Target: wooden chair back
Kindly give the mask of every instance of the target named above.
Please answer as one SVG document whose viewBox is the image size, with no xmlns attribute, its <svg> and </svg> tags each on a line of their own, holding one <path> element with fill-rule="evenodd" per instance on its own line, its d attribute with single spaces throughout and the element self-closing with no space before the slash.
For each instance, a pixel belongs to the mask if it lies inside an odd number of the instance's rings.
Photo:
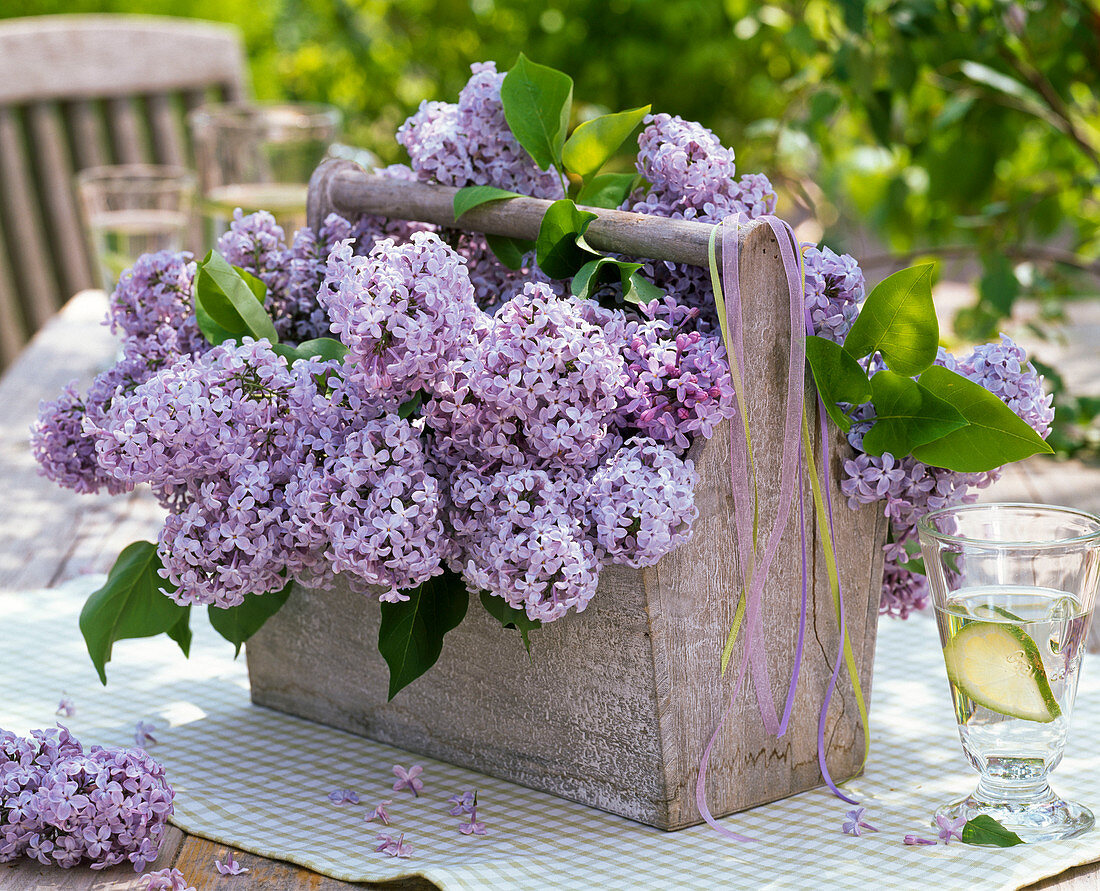
<svg viewBox="0 0 1100 891">
<path fill-rule="evenodd" d="M 0 368 L 9 363 L 29 337 L 75 292 L 101 284 L 81 224 L 74 184 L 74 172 L 90 167 L 123 163 L 191 164 L 191 150 L 184 119 L 187 112 L 206 101 L 239 101 L 247 98 L 246 62 L 239 32 L 228 26 L 160 17 L 105 15 L 54 16 L 0 20 Z"/>
</svg>

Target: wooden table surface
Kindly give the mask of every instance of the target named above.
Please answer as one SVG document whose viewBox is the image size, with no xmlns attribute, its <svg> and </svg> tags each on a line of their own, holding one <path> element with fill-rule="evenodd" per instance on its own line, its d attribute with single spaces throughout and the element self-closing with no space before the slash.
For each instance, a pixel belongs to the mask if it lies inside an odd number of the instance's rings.
<svg viewBox="0 0 1100 891">
<path fill-rule="evenodd" d="M 144 490 L 118 497 L 76 495 L 40 477 L 27 445 L 27 433 L 41 398 L 54 398 L 65 384 L 76 378 L 81 389 L 112 363 L 118 344 L 102 322 L 106 305 L 104 293 L 92 290 L 77 295 L 40 333 L 0 380 L 0 488 L 5 506 L 0 518 L 0 597 L 13 592 L 56 585 L 86 572 L 107 572 L 121 548 L 137 539 L 155 537 L 163 512 Z M 332 891 L 362 887 L 337 881 L 291 864 L 238 853 L 238 860 L 252 872 L 230 883 L 215 872 L 213 859 L 224 859 L 228 848 L 170 827 L 159 857 L 150 870 L 176 865 L 199 891 L 237 887 L 278 891 Z M 1038 500 L 1072 504 L 1094 510 L 1100 508 L 1100 470 L 1073 462 L 1061 464 L 1034 460 L 1012 467 L 992 493 L 999 500 Z M 125 865 L 97 873 L 85 868 L 62 870 L 24 861 L 0 865 L 0 891 L 108 891 L 139 889 L 138 875 Z M 1030 887 L 1068 891 L 1100 891 L 1099 863 L 1076 868 Z M 425 889 L 435 886 L 418 880 L 372 887 Z"/>
</svg>

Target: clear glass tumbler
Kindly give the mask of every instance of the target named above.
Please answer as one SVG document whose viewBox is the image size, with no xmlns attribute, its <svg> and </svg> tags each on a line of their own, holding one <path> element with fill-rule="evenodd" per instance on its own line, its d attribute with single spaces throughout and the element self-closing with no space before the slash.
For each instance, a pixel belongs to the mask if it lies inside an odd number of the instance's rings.
<svg viewBox="0 0 1100 891">
<path fill-rule="evenodd" d="M 964 753 L 981 776 L 973 794 L 940 808 L 936 813 L 953 819 L 988 814 L 1029 842 L 1073 837 L 1092 828 L 1094 819 L 1087 807 L 1060 799 L 1049 786 L 1048 776 L 1062 758 L 1100 572 L 1100 518 L 1082 511 L 1055 506 L 989 503 L 947 508 L 929 513 L 919 523 L 919 535 L 934 603 L 955 712 Z"/>
<path fill-rule="evenodd" d="M 159 165 L 129 164 L 84 169 L 76 175 L 77 191 L 105 290 L 112 290 L 120 274 L 142 254 L 162 250 L 180 251 L 189 246 L 196 185 L 195 175 L 185 168 Z"/>
<path fill-rule="evenodd" d="M 306 223 L 306 197 L 309 178 L 337 136 L 341 121 L 340 112 L 331 106 L 305 103 L 265 105 L 241 104 L 217 104 L 201 106 L 188 115 L 210 241 L 227 229 L 235 208 L 247 213 L 262 210 L 270 211 L 285 231 L 288 239 Z"/>
</svg>

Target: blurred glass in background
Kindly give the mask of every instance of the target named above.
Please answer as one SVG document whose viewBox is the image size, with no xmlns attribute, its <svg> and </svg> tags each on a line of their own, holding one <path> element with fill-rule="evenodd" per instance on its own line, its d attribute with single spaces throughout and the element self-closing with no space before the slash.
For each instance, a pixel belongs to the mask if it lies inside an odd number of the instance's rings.
<svg viewBox="0 0 1100 891">
<path fill-rule="evenodd" d="M 133 164 L 89 168 L 76 175 L 77 190 L 94 255 L 99 266 L 103 288 L 112 291 L 120 274 L 142 254 L 161 250 L 178 251 L 193 247 L 187 241 L 192 228 L 196 183 L 194 174 L 183 167 Z"/>
</svg>

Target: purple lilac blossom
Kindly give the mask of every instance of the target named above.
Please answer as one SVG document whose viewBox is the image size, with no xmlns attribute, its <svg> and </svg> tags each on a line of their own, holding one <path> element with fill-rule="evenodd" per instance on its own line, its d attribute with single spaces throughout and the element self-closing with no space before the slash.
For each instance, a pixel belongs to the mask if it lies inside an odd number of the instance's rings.
<svg viewBox="0 0 1100 891">
<path fill-rule="evenodd" d="M 488 185 L 542 198 L 559 198 L 563 195 L 561 181 L 555 171 L 541 171 L 515 138 L 505 119 L 500 91 L 504 75 L 497 72 L 493 62 L 472 64 L 472 76 L 461 92 L 457 104 L 426 101 L 397 131 L 397 140 L 409 153 L 412 168 L 422 181 L 432 181 L 451 186 Z"/>
<path fill-rule="evenodd" d="M 623 355 L 626 364 L 628 397 L 620 402 L 619 412 L 622 427 L 633 427 L 681 452 L 686 451 L 695 435 L 710 439 L 716 425 L 736 414 L 737 404 L 721 337 L 691 330 L 691 324 L 699 314 L 697 309 L 680 305 L 669 298 L 653 301 L 643 307 L 645 320 L 640 323 L 628 323 Z"/>
<path fill-rule="evenodd" d="M 93 747 L 86 752 L 65 727 L 56 730 L 33 731 L 28 739 L 0 730 L 0 863 L 26 855 L 44 864 L 69 868 L 83 862 L 97 870 L 129 861 L 138 873 L 157 856 L 167 819 L 173 810 L 173 792 L 165 778 L 163 767 L 141 750 Z"/>
<path fill-rule="evenodd" d="M 484 314 L 478 309 L 464 260 L 433 233 L 415 233 L 410 243 L 398 245 L 389 240 L 379 241 L 365 258 L 354 255 L 351 241 L 341 242 L 331 253 L 320 298 L 332 321 L 332 330 L 342 339 L 361 373 L 368 377 L 370 387 L 400 396 L 430 385 L 442 364 L 458 358 L 468 349 L 475 332 L 484 325 Z"/>
<path fill-rule="evenodd" d="M 124 271 L 110 299 L 107 321 L 113 332 L 122 334 L 132 346 L 131 353 L 169 353 L 180 354 L 206 350 L 206 345 L 195 318 L 193 287 L 197 268 L 190 253 L 161 251 L 140 256 L 131 268 Z"/>
<path fill-rule="evenodd" d="M 932 846 L 939 844 L 936 840 L 932 840 L 924 838 L 911 834 L 904 835 L 903 844 L 913 846 L 913 845 Z"/>
<path fill-rule="evenodd" d="M 134 737 L 135 745 L 140 748 L 144 748 L 151 744 L 156 744 L 157 740 L 152 735 L 157 728 L 152 723 L 141 720 L 135 726 Z"/>
<path fill-rule="evenodd" d="M 455 816 L 471 813 L 475 805 L 476 799 L 476 791 L 471 790 L 465 792 L 460 795 L 453 795 L 447 800 L 452 806 L 448 813 Z"/>
<path fill-rule="evenodd" d="M 601 327 L 585 320 L 586 304 L 574 298 L 559 298 L 547 286 L 531 283 L 498 312 L 466 368 L 473 395 L 503 416 L 513 415 L 530 451 L 544 461 L 569 466 L 591 466 L 598 460 L 625 385 L 624 361 Z"/>
<path fill-rule="evenodd" d="M 330 801 L 337 804 L 345 804 L 343 803 L 358 804 L 360 801 L 360 797 L 355 791 L 346 789 L 337 789 L 329 792 L 327 796 Z"/>
<path fill-rule="evenodd" d="M 837 254 L 827 247 L 808 246 L 803 253 L 805 284 L 805 301 L 811 315 L 815 334 L 841 344 L 858 314 L 858 305 L 864 299 L 865 285 L 864 277 L 854 258 L 846 254 Z"/>
<path fill-rule="evenodd" d="M 863 819 L 864 814 L 866 809 L 862 806 L 847 812 L 846 817 L 842 824 L 842 832 L 855 836 L 861 836 L 863 831 L 879 831 Z"/>
<path fill-rule="evenodd" d="M 657 442 L 639 437 L 630 440 L 607 462 L 601 465 L 592 476 L 586 499 L 594 533 L 601 552 L 609 561 L 637 568 L 654 564 L 663 556 L 690 539 L 692 523 L 699 513 L 694 503 L 694 488 L 698 481 L 693 462 L 681 460 L 673 451 Z"/>
<path fill-rule="evenodd" d="M 648 192 L 635 192 L 623 204 L 621 209 L 664 217 L 718 223 L 732 214 L 741 213 L 752 219 L 775 211 L 776 192 L 764 174 L 747 174 L 737 181 L 733 150 L 722 145 L 714 133 L 700 124 L 662 113 L 645 117 L 645 127 L 638 138 L 637 172 L 649 182 Z M 680 303 L 700 310 L 699 327 L 702 332 L 716 331 L 718 326 L 709 271 L 700 267 L 666 261 L 644 261 L 646 276 Z"/>
<path fill-rule="evenodd" d="M 71 698 L 63 696 L 59 702 L 56 712 L 57 715 L 61 715 L 65 717 L 71 717 L 75 714 L 76 710 L 73 700 Z"/>
<path fill-rule="evenodd" d="M 533 465 L 507 466 L 488 476 L 468 463 L 454 469 L 449 494 L 453 505 L 449 520 L 465 562 L 460 567 L 472 591 L 482 589 L 504 599 L 512 608 L 525 609 L 529 618 L 552 622 L 570 610 L 583 611 L 595 593 L 599 573 L 599 560 L 576 505 L 583 504 L 586 482 L 577 468 L 537 469 Z"/>
<path fill-rule="evenodd" d="M 943 815 L 937 814 L 935 819 L 939 829 L 938 837 L 946 844 L 950 844 L 951 838 L 956 838 L 962 841 L 962 831 L 967 821 L 965 817 L 960 817 L 952 819 Z"/>
</svg>

